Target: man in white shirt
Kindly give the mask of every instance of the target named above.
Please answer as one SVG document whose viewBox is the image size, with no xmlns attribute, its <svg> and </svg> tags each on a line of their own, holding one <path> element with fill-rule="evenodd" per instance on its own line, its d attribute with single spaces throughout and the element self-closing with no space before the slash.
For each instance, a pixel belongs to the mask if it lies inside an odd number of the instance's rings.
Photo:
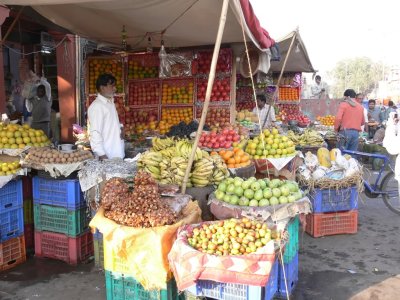
<svg viewBox="0 0 400 300">
<path fill-rule="evenodd" d="M 260 94 L 256 96 L 257 98 L 257 103 L 259 111 L 258 111 L 256 106 L 253 110 L 254 115 L 255 114 L 259 117 L 262 128 L 263 128 L 273 124 L 271 123 L 276 121 L 274 108 L 271 106 L 266 104 L 266 99 L 265 95 Z M 267 116 L 268 113 L 268 118 Z"/>
<path fill-rule="evenodd" d="M 321 81 L 321 76 L 317 75 L 315 78 L 315 85 L 314 83 L 311 87 L 311 95 L 312 99 L 323 99 L 328 98 L 328 85 L 324 82 Z"/>
<path fill-rule="evenodd" d="M 88 107 L 88 115 L 90 138 L 90 144 L 93 152 L 98 156 L 100 160 L 116 158 L 124 158 L 124 143 L 121 132 L 122 125 L 120 124 L 118 114 L 114 102 L 114 94 L 116 90 L 115 85 L 116 81 L 115 77 L 110 74 L 102 74 L 97 78 L 96 87 L 98 95 L 94 102 Z"/>
</svg>

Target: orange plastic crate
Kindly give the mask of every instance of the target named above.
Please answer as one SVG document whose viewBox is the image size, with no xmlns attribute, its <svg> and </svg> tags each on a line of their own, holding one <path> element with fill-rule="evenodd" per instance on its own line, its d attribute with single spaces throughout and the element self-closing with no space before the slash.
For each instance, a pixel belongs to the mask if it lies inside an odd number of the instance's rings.
<svg viewBox="0 0 400 300">
<path fill-rule="evenodd" d="M 22 236 L 10 239 L 0 244 L 0 272 L 14 267 L 26 261 L 25 240 L 23 234 Z"/>
<path fill-rule="evenodd" d="M 308 214 L 306 217 L 306 232 L 314 237 L 319 237 L 340 234 L 353 234 L 357 233 L 358 223 L 358 210 L 352 210 L 350 211 L 335 213 L 320 213 Z"/>
</svg>

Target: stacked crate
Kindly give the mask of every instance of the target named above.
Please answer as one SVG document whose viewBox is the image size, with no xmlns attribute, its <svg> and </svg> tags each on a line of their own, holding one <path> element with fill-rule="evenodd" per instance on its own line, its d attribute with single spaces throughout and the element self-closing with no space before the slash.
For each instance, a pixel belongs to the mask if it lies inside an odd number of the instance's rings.
<svg viewBox="0 0 400 300">
<path fill-rule="evenodd" d="M 24 229 L 25 245 L 27 253 L 34 253 L 34 223 L 33 218 L 34 220 L 33 213 L 33 196 L 32 177 L 28 175 L 23 177 L 22 178 L 22 184 L 23 200 L 24 222 Z"/>
<path fill-rule="evenodd" d="M 44 257 L 62 260 L 73 265 L 86 261 L 93 256 L 93 237 L 89 229 L 90 213 L 85 201 L 77 179 L 58 180 L 43 178 L 37 176 L 33 178 L 33 190 L 35 242 L 35 255 L 39 257 Z"/>
<path fill-rule="evenodd" d="M 299 277 L 299 257 L 298 253 L 299 249 L 299 217 L 297 216 L 290 220 L 287 226 L 288 238 L 288 242 L 285 248 L 283 256 L 283 261 L 279 261 L 278 274 L 278 291 L 275 297 L 285 299 L 292 294 L 297 284 Z"/>
<path fill-rule="evenodd" d="M 24 220 L 23 203 L 22 180 L 13 180 L 4 185 L 0 190 L 0 272 L 11 268 L 26 261 L 26 254 L 24 232 Z"/>
<path fill-rule="evenodd" d="M 340 234 L 352 234 L 357 233 L 358 215 L 358 191 L 356 186 L 347 188 L 334 190 L 328 189 L 316 189 L 308 194 L 313 206 L 313 213 L 308 215 L 306 219 L 306 232 L 314 237 L 319 237 Z"/>
</svg>

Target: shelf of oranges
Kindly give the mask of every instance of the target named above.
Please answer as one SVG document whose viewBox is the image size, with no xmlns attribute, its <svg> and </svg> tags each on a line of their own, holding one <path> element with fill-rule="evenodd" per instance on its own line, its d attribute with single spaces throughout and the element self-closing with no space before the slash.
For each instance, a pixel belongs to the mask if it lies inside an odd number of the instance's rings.
<svg viewBox="0 0 400 300">
<path fill-rule="evenodd" d="M 194 99 L 195 89 L 194 78 L 176 78 L 172 79 L 168 79 L 162 80 L 161 103 L 166 104 L 172 105 L 181 104 L 185 105 L 192 104 Z"/>
<path fill-rule="evenodd" d="M 322 125 L 329 126 L 333 126 L 335 121 L 335 116 L 331 115 L 327 115 L 325 116 L 319 116 L 317 117 L 317 121 L 319 121 Z"/>
<path fill-rule="evenodd" d="M 161 112 L 161 119 L 160 123 L 161 123 L 169 130 L 170 127 L 174 125 L 178 124 L 182 121 L 186 122 L 187 123 L 191 122 L 193 119 L 193 106 L 163 106 Z"/>
<path fill-rule="evenodd" d="M 160 64 L 159 60 L 158 53 L 140 53 L 136 54 L 128 54 L 128 72 L 127 76 L 128 80 L 134 79 L 159 78 L 159 64 Z"/>
<path fill-rule="evenodd" d="M 87 87 L 89 94 L 96 94 L 96 81 L 99 75 L 105 73 L 109 73 L 113 75 L 116 79 L 116 93 L 124 93 L 124 68 L 122 58 L 117 56 L 112 56 L 108 57 L 88 57 L 88 67 L 87 74 L 89 74 L 88 86 Z"/>
<path fill-rule="evenodd" d="M 300 88 L 298 87 L 284 86 L 280 86 L 279 89 L 279 102 L 290 102 L 299 101 L 300 97 Z"/>
</svg>

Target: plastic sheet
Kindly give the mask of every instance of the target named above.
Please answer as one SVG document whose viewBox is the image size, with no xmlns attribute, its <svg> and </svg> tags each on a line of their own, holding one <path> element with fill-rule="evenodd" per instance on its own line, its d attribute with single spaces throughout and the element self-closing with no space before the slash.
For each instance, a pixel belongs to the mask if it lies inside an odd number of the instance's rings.
<svg viewBox="0 0 400 300">
<path fill-rule="evenodd" d="M 186 57 L 182 55 L 176 54 L 167 54 L 163 45 L 162 45 L 159 53 L 160 63 L 159 76 L 160 78 L 177 77 L 183 77 L 192 75 L 191 67 L 192 61 Z"/>
<path fill-rule="evenodd" d="M 146 290 L 159 289 L 165 289 L 166 283 L 171 277 L 170 269 L 167 256 L 170 251 L 175 240 L 177 231 L 179 227 L 187 224 L 199 223 L 200 219 L 200 209 L 196 202 L 189 202 L 182 212 L 182 218 L 174 225 L 150 228 L 137 228 L 122 226 L 109 219 L 104 217 L 104 211 L 101 207 L 89 225 L 92 229 L 97 229 L 103 234 L 105 259 L 105 268 L 109 267 L 110 261 L 112 266 L 112 262 L 116 257 L 119 265 L 123 265 L 125 275 L 133 276 Z"/>
</svg>

